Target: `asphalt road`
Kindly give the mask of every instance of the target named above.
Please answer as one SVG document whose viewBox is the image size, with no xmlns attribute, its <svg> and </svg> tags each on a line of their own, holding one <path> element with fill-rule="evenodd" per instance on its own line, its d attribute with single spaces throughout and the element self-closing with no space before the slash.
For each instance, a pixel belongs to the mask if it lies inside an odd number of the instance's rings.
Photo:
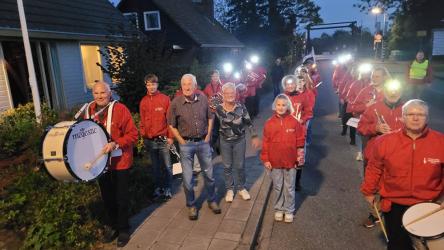
<svg viewBox="0 0 444 250">
<path fill-rule="evenodd" d="M 305 249 L 309 250 L 338 249 L 342 250 L 349 249 L 374 250 L 385 249 L 385 241 L 379 227 L 368 229 L 361 225 L 368 214 L 367 205 L 359 191 L 362 171 L 362 163 L 355 160 L 358 147 L 349 145 L 349 139 L 340 135 L 340 121 L 337 117 L 338 102 L 331 86 L 332 67 L 330 62 L 326 61 L 319 64 L 323 82 L 320 88 L 315 109 L 315 117 L 313 121 L 313 142 L 309 149 L 308 164 L 304 170 L 302 177 L 303 190 L 296 193 L 296 210 L 294 222 L 290 224 L 272 221 L 273 212 L 268 209 L 262 227 L 271 230 L 271 236 L 264 245 L 259 244 L 259 249 Z M 431 127 L 444 132 L 444 124 L 441 110 L 437 107 L 432 106 L 430 111 L 431 115 Z M 267 208 L 271 208 L 272 195 Z"/>
</svg>

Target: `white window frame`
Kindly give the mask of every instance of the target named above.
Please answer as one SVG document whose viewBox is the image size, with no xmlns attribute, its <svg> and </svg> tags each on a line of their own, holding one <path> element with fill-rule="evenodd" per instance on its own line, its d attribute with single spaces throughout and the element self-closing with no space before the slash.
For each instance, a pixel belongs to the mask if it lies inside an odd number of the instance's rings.
<svg viewBox="0 0 444 250">
<path fill-rule="evenodd" d="M 139 25 L 138 14 L 137 12 L 126 12 L 128 13 L 124 13 L 122 14 L 126 17 L 131 16 L 135 16 L 136 23 L 135 24 L 137 29 L 139 29 Z"/>
<path fill-rule="evenodd" d="M 162 30 L 161 29 L 160 12 L 158 11 L 145 11 L 147 12 L 143 12 L 144 18 L 144 27 L 146 31 L 158 30 Z M 147 15 L 149 15 L 150 14 L 157 14 L 158 24 L 159 22 L 159 27 L 153 28 L 148 28 L 147 25 Z"/>
</svg>

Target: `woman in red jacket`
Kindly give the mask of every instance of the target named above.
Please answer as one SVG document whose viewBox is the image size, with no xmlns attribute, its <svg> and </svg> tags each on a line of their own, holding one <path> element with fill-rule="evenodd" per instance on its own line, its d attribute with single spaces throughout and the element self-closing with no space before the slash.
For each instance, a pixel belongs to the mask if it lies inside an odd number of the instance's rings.
<svg viewBox="0 0 444 250">
<path fill-rule="evenodd" d="M 295 210 L 295 188 L 294 188 L 296 173 L 296 167 L 303 165 L 304 156 L 305 128 L 290 114 L 294 111 L 290 100 L 285 94 L 280 94 L 275 99 L 273 106 L 274 114 L 266 122 L 264 127 L 262 151 L 260 157 L 263 162 L 265 167 L 270 171 L 273 183 L 273 187 L 276 197 L 274 204 L 275 214 L 275 221 L 283 221 L 285 213 L 285 222 L 291 223 L 293 220 L 293 214 Z"/>
</svg>

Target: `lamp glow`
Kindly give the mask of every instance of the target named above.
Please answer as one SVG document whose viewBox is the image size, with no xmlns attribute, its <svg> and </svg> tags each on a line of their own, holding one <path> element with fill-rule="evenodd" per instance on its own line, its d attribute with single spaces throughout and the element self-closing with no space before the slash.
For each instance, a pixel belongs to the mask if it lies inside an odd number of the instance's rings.
<svg viewBox="0 0 444 250">
<path fill-rule="evenodd" d="M 360 73 L 369 73 L 371 72 L 373 68 L 372 64 L 366 63 L 364 63 L 360 65 L 358 69 Z"/>
<path fill-rule="evenodd" d="M 239 72 L 235 72 L 234 75 L 235 79 L 240 79 L 241 75 Z"/>
<path fill-rule="evenodd" d="M 255 55 L 252 55 L 250 58 L 250 62 L 254 64 L 257 64 L 258 63 L 260 59 L 259 60 L 259 56 Z"/>
<path fill-rule="evenodd" d="M 245 64 L 245 68 L 248 70 L 251 70 L 253 66 L 252 65 L 250 62 L 246 62 Z"/>
<path fill-rule="evenodd" d="M 223 64 L 223 68 L 224 72 L 229 73 L 231 73 L 233 70 L 233 65 L 230 63 L 228 62 Z"/>
<path fill-rule="evenodd" d="M 385 88 L 390 91 L 398 91 L 400 90 L 402 86 L 399 80 L 395 79 L 391 80 L 390 80 L 385 84 Z"/>
</svg>

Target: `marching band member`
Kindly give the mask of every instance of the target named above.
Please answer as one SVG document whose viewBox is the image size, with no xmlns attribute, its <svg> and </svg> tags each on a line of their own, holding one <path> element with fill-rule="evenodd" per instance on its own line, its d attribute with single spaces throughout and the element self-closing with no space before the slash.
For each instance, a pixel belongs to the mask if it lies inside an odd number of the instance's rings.
<svg viewBox="0 0 444 250">
<path fill-rule="evenodd" d="M 347 129 L 349 126 L 348 127 L 347 122 L 353 115 L 349 112 L 347 112 L 347 107 L 349 103 L 347 98 L 347 94 L 350 88 L 357 79 L 359 79 L 359 73 L 357 69 L 356 65 L 352 65 L 350 71 L 346 75 L 343 80 L 343 85 L 342 89 L 339 89 L 339 98 L 342 105 L 341 106 L 343 110 L 341 112 L 342 130 L 341 135 L 344 136 L 347 134 Z M 354 127 L 350 127 L 350 145 L 355 145 L 356 130 Z"/>
<path fill-rule="evenodd" d="M 211 73 L 211 79 L 210 83 L 207 84 L 203 91 L 206 96 L 207 96 L 211 110 L 214 112 L 216 107 L 220 104 L 222 100 L 222 96 L 221 92 L 222 84 L 220 77 L 219 71 L 214 69 Z M 210 145 L 217 151 L 219 147 L 218 143 L 217 143 L 219 135 L 219 122 L 217 117 L 215 117 L 214 123 Z"/>
<path fill-rule="evenodd" d="M 133 161 L 133 147 L 137 140 L 138 136 L 138 132 L 131 116 L 130 112 L 126 106 L 118 102 L 111 102 L 111 91 L 109 85 L 105 82 L 99 81 L 94 84 L 92 89 L 94 100 L 88 107 L 84 118 L 93 120 L 107 128 L 110 134 L 111 141 L 102 148 L 104 153 L 121 150 L 121 154 L 114 157 L 111 154 L 111 162 L 108 171 L 103 174 L 99 177 L 99 184 L 102 197 L 108 215 L 111 222 L 111 230 L 105 238 L 105 242 L 110 242 L 117 238 L 117 246 L 122 247 L 126 245 L 130 238 L 128 221 L 129 217 L 128 211 L 129 199 L 128 187 L 129 181 L 129 170 Z"/>
<path fill-rule="evenodd" d="M 384 99 L 368 107 L 364 113 L 362 114 L 357 128 L 360 134 L 368 138 L 368 141 L 364 153 L 364 173 L 365 171 L 366 165 L 373 149 L 375 140 L 378 136 L 396 131 L 402 127 L 402 105 L 405 104 L 401 101 L 402 91 L 401 85 L 398 81 L 392 80 L 388 80 L 384 85 L 383 91 Z M 370 208 L 370 213 L 368 217 L 363 223 L 365 227 L 369 228 L 373 227 L 378 220 L 376 214 L 373 214 L 373 208 Z"/>
<path fill-rule="evenodd" d="M 304 152 L 303 148 L 305 139 L 304 132 L 304 127 L 290 114 L 294 113 L 291 101 L 285 94 L 280 94 L 275 99 L 273 105 L 274 114 L 266 122 L 264 126 L 262 151 L 260 157 L 264 165 L 270 172 L 276 199 L 274 203 L 275 212 L 274 217 L 276 221 L 284 221 L 290 223 L 293 221 L 293 214 L 295 210 L 295 178 L 296 172 L 295 167 L 304 165 Z"/>
<path fill-rule="evenodd" d="M 402 215 L 409 207 L 418 203 L 430 201 L 439 202 L 444 208 L 444 177 L 443 173 L 444 159 L 444 135 L 427 127 L 429 115 L 428 106 L 423 100 L 414 99 L 409 101 L 402 106 L 402 115 L 403 129 L 379 136 L 374 143 L 373 150 L 366 171 L 364 181 L 361 186 L 361 191 L 364 195 L 366 200 L 372 205 L 375 201 L 375 195 L 378 191 L 381 196 L 381 208 L 383 212 L 389 241 L 387 249 L 413 249 L 411 240 L 407 232 L 402 226 Z"/>
<path fill-rule="evenodd" d="M 247 110 L 243 104 L 236 102 L 236 85 L 233 83 L 227 83 L 222 86 L 223 103 L 216 105 L 215 113 L 220 123 L 220 149 L 224 170 L 226 190 L 225 198 L 226 202 L 232 202 L 234 197 L 234 190 L 238 191 L 243 200 L 250 200 L 250 194 L 246 188 L 245 165 L 245 161 L 246 141 L 245 136 L 246 132 L 245 128 L 249 128 L 251 135 L 251 141 L 253 148 L 258 148 L 260 143 L 252 122 Z M 232 174 L 234 168 L 236 175 Z"/>
<path fill-rule="evenodd" d="M 158 91 L 158 79 L 156 75 L 152 74 L 146 75 L 144 80 L 147 88 L 147 93 L 142 99 L 139 105 L 140 119 L 140 133 L 144 140 L 144 145 L 149 151 L 153 173 L 155 187 L 154 196 L 159 197 L 163 195 L 166 199 L 170 199 L 172 196 L 171 190 L 172 186 L 172 168 L 169 148 L 173 143 L 173 136 L 168 127 L 166 115 L 170 105 L 170 101 L 169 97 L 163 94 Z"/>
<path fill-rule="evenodd" d="M 343 67 L 347 70 L 346 71 L 343 76 L 338 82 L 338 87 L 337 92 L 339 100 L 339 104 L 340 110 L 339 108 L 340 118 L 344 117 L 345 113 L 344 104 L 344 97 L 343 93 L 346 86 L 347 85 L 351 84 L 352 82 L 356 80 L 353 74 L 354 68 L 354 64 L 351 64 Z M 343 127 L 343 131 L 340 135 L 345 135 L 346 132 L 344 132 L 344 125 Z M 345 129 L 347 128 L 346 126 Z"/>
</svg>

